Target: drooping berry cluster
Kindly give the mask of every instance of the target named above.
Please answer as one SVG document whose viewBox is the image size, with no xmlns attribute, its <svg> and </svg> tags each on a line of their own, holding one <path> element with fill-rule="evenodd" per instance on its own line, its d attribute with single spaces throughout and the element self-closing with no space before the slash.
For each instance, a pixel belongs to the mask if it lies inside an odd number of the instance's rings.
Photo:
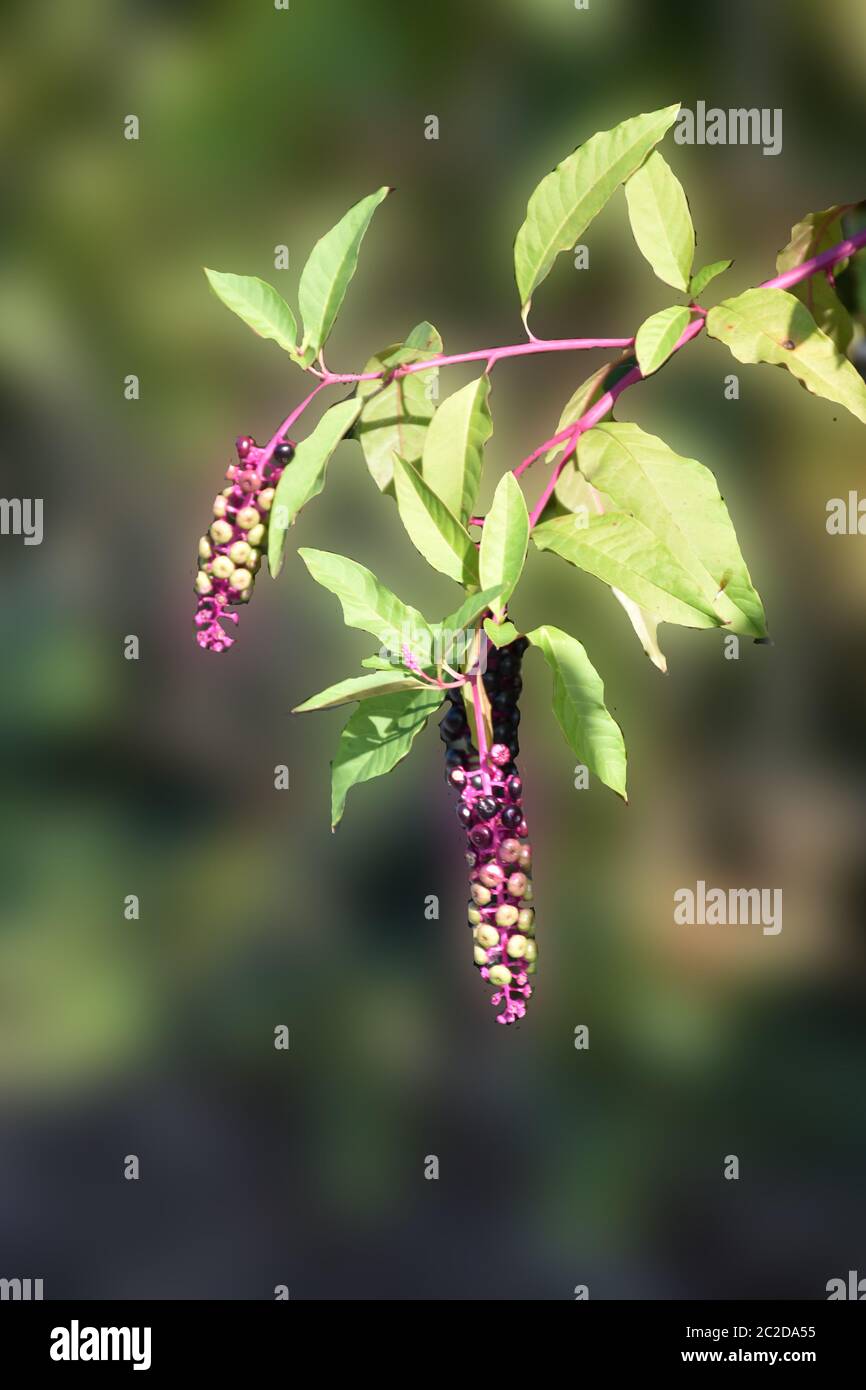
<svg viewBox="0 0 866 1390">
<path fill-rule="evenodd" d="M 268 517 L 273 501 L 275 488 L 284 469 L 294 455 L 294 446 L 286 441 L 276 447 L 271 458 L 264 461 L 265 452 L 247 435 L 235 441 L 239 463 L 229 465 L 226 475 L 230 485 L 215 497 L 213 512 L 214 518 L 207 534 L 199 540 L 198 572 L 195 583 L 198 602 L 195 618 L 197 642 L 202 648 L 220 652 L 231 646 L 234 640 L 220 626 L 227 619 L 237 624 L 238 618 L 229 608 L 249 601 L 267 538 Z"/>
<path fill-rule="evenodd" d="M 523 637 L 506 647 L 489 651 L 487 669 L 482 678 L 491 706 L 494 740 L 485 758 L 481 758 L 473 744 L 461 686 L 449 692 L 451 707 L 440 722 L 440 734 L 446 745 L 447 780 L 460 794 L 457 814 L 468 835 L 467 861 L 470 867 L 469 923 L 473 930 L 475 963 L 484 979 L 496 988 L 491 1001 L 495 1007 L 503 1004 L 496 1021 L 508 1025 L 523 1017 L 532 989 L 528 978 L 536 972 L 535 926 L 531 874 L 531 850 L 523 807 L 523 786 L 514 760 L 519 749 L 516 729 L 520 719 L 517 703 L 522 687 L 520 667 L 527 641 Z"/>
</svg>

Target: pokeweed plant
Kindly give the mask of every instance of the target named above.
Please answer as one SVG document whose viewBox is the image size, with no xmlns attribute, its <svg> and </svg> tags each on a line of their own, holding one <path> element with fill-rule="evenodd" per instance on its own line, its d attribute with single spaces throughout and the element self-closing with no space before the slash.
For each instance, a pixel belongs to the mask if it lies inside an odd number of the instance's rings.
<svg viewBox="0 0 866 1390">
<path fill-rule="evenodd" d="M 446 747 L 446 771 L 466 833 L 474 959 L 504 1025 L 523 1018 L 537 965 L 530 848 L 517 760 L 523 657 L 535 647 L 552 672 L 554 714 L 575 757 L 619 796 L 626 798 L 626 753 L 622 732 L 605 705 L 603 683 L 578 638 L 550 624 L 521 631 L 514 602 L 530 543 L 609 584 L 656 667 L 666 670 L 657 629 L 664 622 L 767 639 L 764 610 L 741 553 L 728 511 L 709 470 L 634 424 L 613 419 L 615 401 L 703 333 L 724 345 L 739 362 L 783 366 L 807 388 L 866 420 L 866 387 L 846 355 L 854 328 L 834 281 L 866 243 L 866 231 L 845 238 L 842 221 L 857 205 L 843 203 L 803 217 L 777 259 L 776 276 L 706 309 L 698 301 L 711 282 L 733 265 L 724 259 L 694 270 L 695 234 L 684 189 L 657 147 L 680 109 L 675 104 L 594 135 L 545 176 L 531 196 L 513 250 L 525 339 L 514 344 L 445 355 L 439 333 L 426 321 L 373 356 L 361 372 L 334 372 L 322 352 L 356 268 L 360 246 L 387 186 L 361 200 L 315 245 L 301 274 L 298 297 L 303 332 L 281 294 L 257 278 L 206 270 L 216 295 L 262 337 L 274 340 L 315 384 L 264 446 L 243 435 L 199 549 L 197 639 L 202 649 L 223 652 L 234 642 L 224 626 L 249 599 L 264 553 L 273 578 L 282 567 L 288 529 L 325 484 L 328 462 L 341 439 L 356 439 L 376 486 L 394 500 L 405 531 L 429 564 L 462 587 L 462 603 L 442 621 L 429 621 L 351 558 L 310 548 L 299 551 L 312 577 L 340 600 L 344 621 L 381 643 L 359 673 L 304 701 L 297 713 L 356 703 L 332 762 L 332 829 L 340 822 L 350 788 L 388 772 L 404 758 L 432 714 L 447 703 L 439 728 Z M 678 293 L 676 302 L 649 317 L 631 338 L 540 339 L 528 328 L 530 305 L 560 252 L 568 251 L 622 185 L 636 245 L 660 279 Z M 492 433 L 491 373 L 505 358 L 605 348 L 615 355 L 576 388 L 552 433 L 500 480 L 487 516 L 476 515 L 485 446 Z M 330 406 L 300 443 L 290 437 L 319 393 L 348 385 L 352 393 Z M 441 369 L 478 362 L 479 377 L 436 404 Z M 536 463 L 551 468 L 538 502 L 528 510 L 519 479 Z"/>
</svg>

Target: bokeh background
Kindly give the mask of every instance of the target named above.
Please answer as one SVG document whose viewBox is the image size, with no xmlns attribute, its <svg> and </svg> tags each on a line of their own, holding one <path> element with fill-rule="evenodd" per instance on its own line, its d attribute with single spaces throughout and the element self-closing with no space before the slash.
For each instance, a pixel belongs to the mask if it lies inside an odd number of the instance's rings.
<svg viewBox="0 0 866 1390">
<path fill-rule="evenodd" d="M 4 203 L 0 281 L 3 495 L 44 497 L 44 544 L 2 538 L 2 930 L 0 934 L 0 1276 L 44 1277 L 46 1297 L 269 1299 L 280 1282 L 298 1299 L 569 1299 L 580 1283 L 596 1298 L 823 1298 L 827 1279 L 866 1267 L 863 827 L 866 780 L 866 540 L 826 535 L 826 500 L 865 486 L 863 427 L 780 372 L 740 367 L 740 401 L 723 399 L 724 350 L 701 340 L 619 410 L 715 470 L 770 617 L 773 642 L 725 660 L 721 634 L 662 628 L 669 675 L 654 670 L 606 589 L 547 556 L 532 557 L 515 618 L 558 623 L 585 641 L 629 744 L 631 803 L 573 787 L 573 761 L 552 719 L 546 667 L 529 656 L 521 733 L 540 925 L 539 987 L 524 1025 L 500 1029 L 470 962 L 462 849 L 433 725 L 390 778 L 353 791 L 340 833 L 328 832 L 328 764 L 344 714 L 291 718 L 294 703 L 348 673 L 370 649 L 291 553 L 278 585 L 262 575 L 227 656 L 199 652 L 192 630 L 194 554 L 238 432 L 266 437 L 306 389 L 300 372 L 226 313 L 207 289 L 202 264 L 270 277 L 291 300 L 308 247 L 352 202 L 386 181 L 399 189 L 375 218 L 328 357 L 348 371 L 428 317 L 453 351 L 520 338 L 510 254 L 528 194 L 545 171 L 594 130 L 668 102 L 784 108 L 784 149 L 665 147 L 690 196 L 701 262 L 734 255 L 737 265 L 706 302 L 769 276 L 792 223 L 808 211 L 862 197 L 866 14 L 858 0 L 593 2 L 588 13 L 563 0 L 446 0 L 420 8 L 373 0 L 291 0 L 290 10 L 225 0 L 24 0 L 4 7 L 0 70 Z M 349 443 L 291 541 L 349 553 L 434 617 L 454 607 L 455 588 L 425 568 Z M 535 300 L 537 334 L 626 333 L 671 298 L 633 248 L 621 195 L 588 230 L 589 272 L 561 260 Z M 589 362 L 560 356 L 497 366 L 486 491 L 547 432 Z M 784 889 L 784 931 L 673 926 L 672 892 L 696 882 Z M 722 1179 L 726 1154 L 740 1156 L 740 1181 Z M 275 1025 L 291 1028 L 290 1052 L 274 1051 Z M 140 1181 L 123 1180 L 125 1155 L 140 1156 Z M 140 376 L 140 400 L 123 400 L 126 374 Z M 126 114 L 140 116 L 140 140 L 122 138 Z M 140 895 L 141 920 L 123 919 L 128 893 Z M 274 791 L 273 767 L 285 763 L 291 790 Z M 140 637 L 140 660 L 123 659 L 125 635 Z M 440 117 L 439 142 L 423 139 L 426 115 Z M 275 245 L 290 247 L 290 269 L 274 271 Z M 577 1025 L 590 1026 L 590 1051 L 573 1048 Z M 440 896 L 440 920 L 425 920 L 426 895 Z M 439 1181 L 422 1176 L 430 1154 L 440 1159 Z"/>
</svg>

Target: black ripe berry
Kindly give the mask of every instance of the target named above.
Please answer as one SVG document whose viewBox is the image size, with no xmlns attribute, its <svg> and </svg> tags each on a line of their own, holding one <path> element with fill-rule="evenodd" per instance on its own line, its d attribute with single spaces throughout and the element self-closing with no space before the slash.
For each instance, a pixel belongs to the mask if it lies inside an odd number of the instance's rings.
<svg viewBox="0 0 866 1390">
<path fill-rule="evenodd" d="M 295 452 L 293 445 L 287 442 L 283 442 L 276 446 L 273 452 L 273 456 L 283 467 L 293 459 Z"/>
<path fill-rule="evenodd" d="M 496 815 L 499 808 L 496 800 L 491 796 L 483 796 L 478 799 L 475 804 L 475 808 L 480 816 L 483 820 L 490 820 Z"/>
<path fill-rule="evenodd" d="M 518 806 L 510 805 L 503 808 L 501 815 L 501 821 L 503 825 L 509 829 L 515 829 L 520 823 L 522 819 L 522 813 Z"/>
<path fill-rule="evenodd" d="M 522 781 L 520 777 L 515 775 L 509 778 L 507 785 L 507 792 L 508 796 L 511 801 L 519 801 L 522 795 Z"/>
<path fill-rule="evenodd" d="M 458 818 L 463 825 L 467 827 L 471 825 L 474 819 L 474 815 L 472 809 L 466 804 L 462 802 L 457 806 L 457 814 Z"/>
</svg>

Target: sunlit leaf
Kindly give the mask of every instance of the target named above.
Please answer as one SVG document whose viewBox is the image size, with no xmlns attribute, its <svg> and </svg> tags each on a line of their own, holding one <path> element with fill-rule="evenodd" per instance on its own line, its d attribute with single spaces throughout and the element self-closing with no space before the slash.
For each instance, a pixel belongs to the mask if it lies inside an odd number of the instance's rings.
<svg viewBox="0 0 866 1390">
<path fill-rule="evenodd" d="M 328 688 L 294 708 L 293 713 L 311 712 L 331 708 L 354 701 L 361 701 L 375 696 L 416 689 L 426 689 L 425 684 L 417 679 L 406 674 L 397 676 L 389 672 L 378 672 L 372 675 L 350 678 Z"/>
<path fill-rule="evenodd" d="M 689 308 L 681 306 L 672 306 L 655 313 L 645 320 L 638 330 L 635 340 L 635 351 L 641 371 L 645 377 L 659 369 L 670 356 L 691 318 Z"/>
<path fill-rule="evenodd" d="M 497 600 L 491 605 L 494 617 L 500 618 L 520 578 L 524 564 L 529 540 L 529 517 L 523 492 L 513 472 L 504 474 L 498 485 L 483 527 L 479 558 L 480 583 L 486 588 L 495 587 L 498 591 Z"/>
<path fill-rule="evenodd" d="M 398 507 L 402 521 L 412 542 L 432 567 L 467 587 L 479 584 L 478 552 L 467 530 L 414 468 L 395 454 L 394 461 L 394 477 Z"/>
<path fill-rule="evenodd" d="M 235 275 L 205 268 L 205 273 L 213 289 L 221 301 L 261 337 L 273 340 L 286 351 L 295 356 L 297 329 L 294 315 L 280 294 L 266 282 L 256 277 Z"/>
<path fill-rule="evenodd" d="M 629 119 L 609 131 L 597 133 L 579 147 L 542 180 L 529 199 L 526 218 L 517 235 L 515 243 L 515 272 L 524 318 L 527 314 L 535 288 L 543 281 L 559 253 L 571 249 L 620 184 L 632 174 L 675 121 L 679 108 L 678 103 L 661 110 Z"/>
<path fill-rule="evenodd" d="M 374 212 L 392 189 L 382 187 L 353 206 L 337 224 L 316 243 L 302 272 L 299 287 L 299 305 L 304 326 L 304 338 L 301 349 L 305 363 L 311 362 L 318 354 L 328 337 L 356 268 L 360 246 Z"/>
<path fill-rule="evenodd" d="M 387 774 L 408 754 L 416 737 L 430 716 L 441 704 L 443 696 L 440 690 L 425 690 L 376 696 L 364 701 L 352 715 L 342 731 L 336 754 L 332 764 L 332 828 L 336 828 L 343 815 L 347 794 L 353 786 Z"/>
<path fill-rule="evenodd" d="M 626 181 L 625 190 L 631 227 L 638 247 L 659 278 L 675 288 L 685 291 L 688 286 L 695 250 L 695 235 L 687 199 L 681 184 L 659 151 L 653 150 L 641 166 Z"/>
<path fill-rule="evenodd" d="M 793 295 L 783 290 L 754 288 L 709 310 L 706 322 L 707 334 L 726 344 L 737 361 L 767 363 L 786 367 L 810 391 L 846 408 L 866 424 L 866 386 L 854 367 L 837 349 L 832 339 L 822 332 L 805 306 Z"/>
<path fill-rule="evenodd" d="M 327 466 L 334 451 L 356 419 L 360 409 L 360 401 L 354 398 L 335 404 L 324 414 L 311 434 L 299 443 L 292 461 L 284 470 L 275 490 L 268 527 L 268 563 L 272 575 L 275 579 L 282 568 L 287 530 L 294 523 L 299 512 L 311 499 L 322 491 L 325 482 Z"/>
<path fill-rule="evenodd" d="M 764 612 L 739 548 L 731 520 L 712 473 L 699 462 L 676 454 L 664 441 L 643 431 L 637 424 L 609 422 L 589 431 L 578 443 L 577 463 L 583 476 L 619 509 L 630 514 L 664 544 L 703 596 L 706 607 L 734 632 L 755 637 L 766 636 Z M 624 585 L 618 585 L 637 602 L 643 602 Z"/>
<path fill-rule="evenodd" d="M 441 401 L 428 429 L 424 445 L 421 471 L 425 480 L 453 514 L 465 523 L 471 516 L 476 503 L 482 471 L 484 445 L 493 433 L 493 424 L 489 407 L 490 379 L 486 374 Z"/>
<path fill-rule="evenodd" d="M 733 259 L 723 259 L 704 266 L 691 277 L 688 288 L 689 296 L 693 299 L 697 300 L 704 290 L 715 278 L 723 273 L 733 265 Z"/>
<path fill-rule="evenodd" d="M 404 643 L 421 662 L 429 657 L 432 635 L 429 625 L 418 610 L 404 603 L 383 584 L 369 569 L 346 557 L 332 553 L 308 548 L 300 548 L 298 553 L 315 581 L 335 594 L 341 604 L 345 624 L 375 635 L 390 652 L 399 653 Z"/>
<path fill-rule="evenodd" d="M 397 378 L 383 386 L 381 381 L 359 382 L 358 394 L 364 403 L 354 433 L 361 445 L 370 472 L 381 490 L 393 493 L 393 453 L 397 453 L 413 465 L 419 465 L 429 424 L 435 410 L 434 388 L 439 369 L 434 367 Z M 403 344 L 395 344 L 368 360 L 363 373 L 376 372 L 425 360 L 442 352 L 442 340 L 435 328 L 426 322 L 414 328 Z"/>
<path fill-rule="evenodd" d="M 605 364 L 578 386 L 563 410 L 554 434 L 558 434 L 581 418 L 605 392 L 609 391 L 619 380 L 636 366 L 636 358 L 631 352 L 625 352 L 619 359 Z M 562 446 L 558 445 L 548 451 L 546 459 L 549 463 L 558 453 Z"/>
<path fill-rule="evenodd" d="M 841 217 L 855 205 L 842 204 L 832 206 L 820 212 L 809 214 L 792 227 L 790 240 L 777 256 L 777 271 L 781 273 L 794 268 L 845 240 Z M 853 335 L 853 323 L 850 315 L 823 271 L 791 287 L 790 292 L 806 306 L 818 325 L 833 341 L 840 352 L 845 354 Z M 840 275 L 849 263 L 845 258 L 835 266 L 834 275 Z"/>
<path fill-rule="evenodd" d="M 610 788 L 626 799 L 626 752 L 621 729 L 607 709 L 604 698 L 604 685 L 581 643 L 557 627 L 546 625 L 535 628 L 526 634 L 530 642 L 540 650 L 552 671 L 554 679 L 553 708 L 569 746 L 581 763 Z"/>
</svg>

